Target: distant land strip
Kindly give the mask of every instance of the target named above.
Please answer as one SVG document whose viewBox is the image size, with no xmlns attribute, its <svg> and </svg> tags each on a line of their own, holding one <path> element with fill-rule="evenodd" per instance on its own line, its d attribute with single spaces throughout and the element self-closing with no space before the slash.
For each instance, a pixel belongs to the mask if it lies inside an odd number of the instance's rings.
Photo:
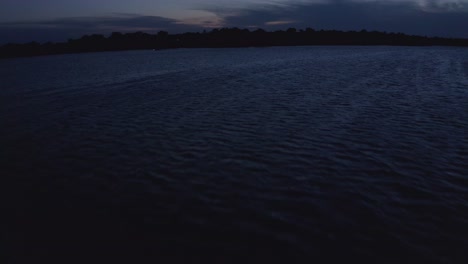
<svg viewBox="0 0 468 264">
<path fill-rule="evenodd" d="M 153 49 L 156 50 L 182 48 L 223 48 L 246 47 L 291 46 L 324 45 L 363 45 L 416 46 L 451 46 L 468 47 L 468 39 L 432 37 L 364 30 L 356 31 L 316 30 L 309 28 L 298 30 L 294 28 L 269 32 L 261 29 L 253 30 L 234 28 L 223 28 L 194 33 L 170 34 L 164 30 L 156 34 L 149 34 L 141 32 L 127 33 L 114 32 L 108 37 L 98 34 L 86 35 L 78 39 L 71 39 L 66 42 L 56 43 L 42 43 L 32 42 L 24 44 L 7 44 L 0 47 L 0 58 L 9 58 L 59 54 L 93 52 Z"/>
</svg>

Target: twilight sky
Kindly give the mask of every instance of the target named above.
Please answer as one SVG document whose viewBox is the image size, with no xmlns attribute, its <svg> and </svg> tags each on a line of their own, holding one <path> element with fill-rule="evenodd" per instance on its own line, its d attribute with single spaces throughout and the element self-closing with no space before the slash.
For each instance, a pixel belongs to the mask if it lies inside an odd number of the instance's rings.
<svg viewBox="0 0 468 264">
<path fill-rule="evenodd" d="M 173 0 L 167 1 L 153 0 L 0 0 L 0 45 L 7 42 L 50 41 L 61 41 L 93 33 L 108 34 L 114 31 L 127 32 L 143 31 L 150 33 L 165 30 L 174 33 L 189 31 L 197 31 L 218 27 L 263 28 L 269 30 L 292 27 L 301 28 L 310 27 L 318 29 L 359 30 L 363 29 L 398 32 L 421 35 L 468 38 L 468 0 Z"/>
</svg>

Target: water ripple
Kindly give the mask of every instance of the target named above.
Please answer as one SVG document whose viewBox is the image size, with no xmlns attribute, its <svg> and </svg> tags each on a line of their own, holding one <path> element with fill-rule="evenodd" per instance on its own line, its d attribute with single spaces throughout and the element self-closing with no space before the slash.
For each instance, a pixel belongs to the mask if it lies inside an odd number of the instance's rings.
<svg viewBox="0 0 468 264">
<path fill-rule="evenodd" d="M 113 53 L 105 55 L 69 55 L 30 59 L 1 61 L 0 68 L 6 72 L 5 87 L 17 87 L 17 91 L 7 88 L 2 90 L 0 118 L 2 123 L 3 175 L 11 175 L 12 194 L 22 206 L 22 214 L 52 228 L 58 210 L 70 214 L 69 224 L 92 214 L 130 237 L 139 231 L 146 240 L 157 234 L 173 248 L 184 248 L 189 252 L 204 252 L 220 247 L 230 254 L 248 254 L 248 248 L 269 249 L 282 248 L 285 255 L 317 257 L 340 251 L 342 256 L 368 260 L 385 260 L 389 263 L 417 262 L 438 263 L 467 263 L 468 229 L 468 185 L 466 180 L 468 159 L 468 58 L 465 50 L 445 48 L 350 47 L 297 47 L 289 48 L 216 50 Z M 56 67 L 75 57 L 79 58 L 75 66 Z M 91 62 L 99 68 L 99 76 L 86 69 Z M 94 232 L 99 224 L 85 221 L 85 226 Z M 28 230 L 35 234 L 44 235 L 32 225 Z M 45 208 L 42 217 L 32 208 Z M 9 64 L 18 64 L 17 73 L 10 69 Z M 55 66 L 41 68 L 38 61 Z M 206 238 L 203 244 L 196 238 L 202 234 Z M 66 239 L 57 232 L 55 239 Z M 113 62 L 103 64 L 103 57 Z M 52 241 L 42 247 L 54 246 Z"/>
</svg>

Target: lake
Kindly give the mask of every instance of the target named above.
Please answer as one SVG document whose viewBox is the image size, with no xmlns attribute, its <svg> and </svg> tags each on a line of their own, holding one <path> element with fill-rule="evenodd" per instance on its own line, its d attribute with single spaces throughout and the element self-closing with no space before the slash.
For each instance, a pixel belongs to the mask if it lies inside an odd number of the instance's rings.
<svg viewBox="0 0 468 264">
<path fill-rule="evenodd" d="M 0 160 L 3 192 L 3 236 L 10 263 L 35 263 L 55 260 L 69 262 L 99 258 L 141 262 L 145 260 L 240 262 L 334 262 L 350 260 L 384 263 L 468 263 L 468 58 L 468 50 L 463 48 L 426 47 L 323 47 L 318 46 L 227 49 L 192 49 L 95 53 L 0 60 Z"/>
</svg>

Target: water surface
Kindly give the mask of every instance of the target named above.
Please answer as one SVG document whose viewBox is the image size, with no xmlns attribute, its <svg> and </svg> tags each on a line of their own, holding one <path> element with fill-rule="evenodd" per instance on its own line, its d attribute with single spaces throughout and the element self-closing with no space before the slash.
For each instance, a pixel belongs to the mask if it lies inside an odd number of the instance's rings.
<svg viewBox="0 0 468 264">
<path fill-rule="evenodd" d="M 160 258 L 193 260 L 197 258 L 238 262 L 247 260 L 264 261 L 345 260 L 374 261 L 388 263 L 468 263 L 468 53 L 466 49 L 433 47 L 276 47 L 243 49 L 212 49 L 115 52 L 0 60 L 0 119 L 1 171 L 7 211 L 5 235 L 11 263 L 56 259 L 68 256 L 101 255 L 108 257 L 137 259 Z"/>
</svg>

